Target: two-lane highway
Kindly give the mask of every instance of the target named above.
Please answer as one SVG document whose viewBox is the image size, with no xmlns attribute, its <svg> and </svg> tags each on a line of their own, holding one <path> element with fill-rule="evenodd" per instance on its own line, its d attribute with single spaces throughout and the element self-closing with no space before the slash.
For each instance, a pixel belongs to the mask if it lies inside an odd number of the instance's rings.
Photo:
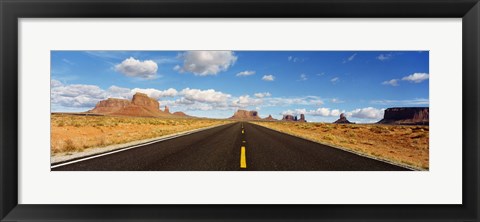
<svg viewBox="0 0 480 222">
<path fill-rule="evenodd" d="M 237 122 L 213 128 L 195 133 L 124 151 L 89 159 L 60 166 L 53 166 L 51 170 L 78 171 L 98 171 L 102 170 L 113 171 L 224 171 L 246 170 L 269 171 L 378 171 L 407 170 L 403 168 L 327 146 L 282 133 L 260 126 L 246 122 Z"/>
</svg>

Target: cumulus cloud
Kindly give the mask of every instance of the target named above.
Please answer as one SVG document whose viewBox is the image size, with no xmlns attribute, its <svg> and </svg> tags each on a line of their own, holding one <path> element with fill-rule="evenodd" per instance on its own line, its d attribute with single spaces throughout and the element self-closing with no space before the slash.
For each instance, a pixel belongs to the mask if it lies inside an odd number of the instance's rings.
<svg viewBox="0 0 480 222">
<path fill-rule="evenodd" d="M 232 101 L 232 105 L 235 107 L 242 107 L 255 106 L 259 105 L 263 103 L 263 100 L 255 98 L 251 98 L 249 95 L 245 95 L 243 96 L 238 97 L 240 98 L 235 99 Z"/>
<path fill-rule="evenodd" d="M 265 103 L 265 106 L 280 106 L 301 105 L 322 105 L 323 101 L 320 97 L 316 96 L 305 96 L 303 97 L 294 97 L 288 98 L 282 97 L 264 98 Z"/>
<path fill-rule="evenodd" d="M 212 89 L 205 90 L 195 89 L 185 88 L 187 89 L 183 89 L 180 93 L 186 100 L 194 101 L 212 103 L 222 103 L 227 102 L 227 100 L 232 96 Z"/>
<path fill-rule="evenodd" d="M 425 80 L 429 79 L 429 74 L 427 73 L 414 73 L 408 76 L 403 77 L 402 80 L 407 81 L 409 81 L 415 83 L 419 83 Z"/>
<path fill-rule="evenodd" d="M 336 109 L 331 110 L 330 108 L 326 108 L 322 107 L 314 110 L 298 109 L 292 110 L 287 110 L 281 113 L 283 115 L 298 115 L 302 114 L 306 115 L 317 116 L 327 117 L 338 116 L 342 113 L 340 110 Z"/>
<path fill-rule="evenodd" d="M 144 89 L 136 88 L 135 88 L 131 91 L 134 92 L 139 92 L 147 94 L 148 96 L 158 100 L 158 99 L 166 97 L 175 97 L 178 93 L 176 89 L 170 88 L 166 90 L 159 90 L 151 88 Z"/>
<path fill-rule="evenodd" d="M 136 59 L 132 57 L 126 59 L 119 64 L 115 65 L 114 70 L 130 77 L 136 77 L 148 79 L 151 79 L 156 77 L 156 73 L 158 69 L 158 67 L 157 63 L 151 60 L 147 60 L 141 61 Z"/>
<path fill-rule="evenodd" d="M 376 58 L 381 61 L 385 61 L 390 59 L 394 56 L 390 53 L 386 54 L 381 54 L 378 56 Z"/>
<path fill-rule="evenodd" d="M 306 109 L 296 109 L 292 110 L 287 110 L 282 112 L 281 114 L 284 115 L 295 115 L 306 114 L 307 110 L 306 112 Z"/>
<path fill-rule="evenodd" d="M 335 84 L 336 83 L 341 79 L 339 77 L 335 77 L 330 80 L 330 81 Z"/>
<path fill-rule="evenodd" d="M 127 88 L 118 87 L 118 86 L 113 85 L 107 89 L 107 91 L 108 97 L 117 98 L 122 98 L 126 99 L 127 98 L 131 98 L 133 95 L 134 94 L 131 89 Z"/>
<path fill-rule="evenodd" d="M 371 107 L 357 109 L 347 112 L 345 110 L 333 109 L 323 107 L 312 110 L 301 109 L 287 110 L 282 112 L 281 115 L 299 115 L 301 114 L 313 116 L 330 117 L 339 117 L 341 113 L 345 113 L 347 117 L 351 117 L 361 119 L 372 119 L 379 120 L 383 118 L 384 110 L 386 109 L 378 109 Z"/>
<path fill-rule="evenodd" d="M 109 98 L 131 99 L 136 92 L 140 92 L 145 93 L 149 96 L 158 100 L 158 99 L 166 97 L 172 97 L 178 94 L 177 90 L 172 88 L 164 90 L 150 89 L 143 89 L 137 88 L 133 89 L 125 88 L 113 85 L 105 90 L 95 85 L 77 84 L 72 84 L 68 85 L 56 80 L 52 80 L 51 89 L 51 99 L 52 105 L 58 105 L 64 107 L 92 108 L 100 101 Z"/>
<path fill-rule="evenodd" d="M 242 76 L 248 76 L 253 75 L 257 72 L 253 71 L 247 70 L 245 71 L 243 71 L 236 74 L 237 77 Z"/>
<path fill-rule="evenodd" d="M 387 85 L 396 86 L 400 85 L 398 83 L 398 79 L 393 79 L 386 81 L 382 82 L 383 85 Z"/>
<path fill-rule="evenodd" d="M 347 117 L 351 117 L 363 119 L 382 119 L 384 114 L 385 109 L 377 109 L 372 107 L 368 107 L 366 108 L 356 109 L 346 113 Z"/>
<path fill-rule="evenodd" d="M 264 75 L 262 78 L 262 80 L 267 81 L 274 81 L 275 77 L 272 75 Z"/>
<path fill-rule="evenodd" d="M 54 87 L 58 87 L 63 85 L 63 83 L 57 80 L 53 79 L 51 81 L 51 87 L 53 88 Z"/>
<path fill-rule="evenodd" d="M 261 93 L 255 93 L 254 96 L 258 98 L 262 98 L 271 96 L 272 95 L 268 92 L 265 92 Z"/>
<path fill-rule="evenodd" d="M 51 88 L 51 100 L 52 104 L 56 104 L 67 107 L 91 107 L 95 105 L 99 100 L 106 98 L 107 94 L 106 92 L 97 86 L 93 85 L 84 85 L 80 84 L 66 85 L 63 84 L 59 85 L 57 84 L 56 86 Z"/>
<path fill-rule="evenodd" d="M 195 75 L 199 76 L 216 75 L 221 71 L 225 71 L 236 62 L 237 58 L 232 51 L 188 51 L 178 56 L 184 60 L 182 67 L 177 65 L 174 69 L 180 72 L 189 72 Z"/>
</svg>

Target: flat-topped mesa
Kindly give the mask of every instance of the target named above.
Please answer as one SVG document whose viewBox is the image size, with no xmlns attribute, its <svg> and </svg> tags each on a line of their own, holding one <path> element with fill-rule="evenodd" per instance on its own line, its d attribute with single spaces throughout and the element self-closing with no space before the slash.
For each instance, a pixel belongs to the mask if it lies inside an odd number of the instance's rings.
<svg viewBox="0 0 480 222">
<path fill-rule="evenodd" d="M 429 107 L 392 107 L 394 108 L 389 108 L 385 110 L 384 114 L 384 118 L 377 123 L 381 124 L 392 124 L 415 125 L 429 125 Z"/>
<path fill-rule="evenodd" d="M 234 119 L 249 120 L 260 120 L 261 118 L 259 116 L 257 111 L 238 110 L 237 110 L 232 117 L 228 118 L 230 119 Z"/>
<path fill-rule="evenodd" d="M 116 112 L 130 105 L 132 103 L 128 100 L 124 99 L 111 98 L 106 99 L 108 100 L 103 100 L 98 102 L 95 107 L 95 108 L 88 112 L 95 113 L 104 114 L 108 114 Z"/>
<path fill-rule="evenodd" d="M 169 116 L 173 114 L 165 113 L 159 109 L 160 105 L 158 101 L 154 99 L 147 96 L 146 94 L 137 92 L 133 97 L 131 101 L 124 99 L 109 98 L 105 100 L 100 101 L 96 104 L 95 108 L 87 112 L 92 113 L 110 115 L 130 116 L 149 117 Z"/>
</svg>

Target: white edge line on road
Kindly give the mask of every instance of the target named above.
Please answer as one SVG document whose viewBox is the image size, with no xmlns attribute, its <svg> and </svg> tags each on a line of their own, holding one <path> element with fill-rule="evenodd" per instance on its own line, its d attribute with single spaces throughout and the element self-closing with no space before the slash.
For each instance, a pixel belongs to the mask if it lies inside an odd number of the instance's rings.
<svg viewBox="0 0 480 222">
<path fill-rule="evenodd" d="M 226 123 L 228 124 L 223 124 L 205 128 L 199 129 L 192 131 L 167 137 L 152 141 L 123 148 L 120 148 L 116 150 L 110 151 L 105 152 L 105 153 L 96 154 L 87 157 L 69 161 L 62 163 L 54 165 L 51 165 L 51 169 L 75 163 L 100 157 L 116 153 L 121 152 L 132 149 L 160 142 L 180 137 L 207 130 L 218 127 L 227 125 L 233 123 Z"/>
</svg>

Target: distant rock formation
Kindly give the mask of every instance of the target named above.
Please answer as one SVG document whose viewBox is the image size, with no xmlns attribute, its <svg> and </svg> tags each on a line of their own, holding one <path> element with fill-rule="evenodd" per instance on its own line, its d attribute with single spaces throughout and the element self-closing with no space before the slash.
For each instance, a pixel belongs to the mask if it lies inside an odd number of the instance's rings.
<svg viewBox="0 0 480 222">
<path fill-rule="evenodd" d="M 133 97 L 131 101 L 124 99 L 109 98 L 106 100 L 100 101 L 96 104 L 95 108 L 87 112 L 88 113 L 107 115 L 133 116 L 150 117 L 162 117 L 175 116 L 170 114 L 167 106 L 166 108 L 167 113 L 159 109 L 160 105 L 158 101 L 154 99 L 147 96 L 146 94 L 137 92 Z"/>
<path fill-rule="evenodd" d="M 300 119 L 297 121 L 302 122 L 307 122 L 305 119 L 305 115 L 304 114 L 300 114 Z"/>
<path fill-rule="evenodd" d="M 298 117 L 293 115 L 288 114 L 287 115 L 283 115 L 282 121 L 291 121 L 306 122 L 304 114 L 302 114 L 300 115 L 300 119 L 296 118 Z"/>
<path fill-rule="evenodd" d="M 413 125 L 429 125 L 429 107 L 395 107 L 393 108 L 389 108 L 385 110 L 384 114 L 384 118 L 377 123 L 381 124 L 390 124 Z"/>
<path fill-rule="evenodd" d="M 228 118 L 231 119 L 248 120 L 258 120 L 262 119 L 258 116 L 258 112 L 256 111 L 238 110 L 237 110 L 232 117 Z"/>
<path fill-rule="evenodd" d="M 348 121 L 344 113 L 341 113 L 340 116 L 340 118 L 333 123 L 340 124 L 355 124 L 352 122 Z"/>
<path fill-rule="evenodd" d="M 170 113 L 169 108 L 168 106 L 165 106 L 164 111 L 164 113 Z"/>
<path fill-rule="evenodd" d="M 184 117 L 192 117 L 188 115 L 183 112 L 175 112 L 172 114 L 177 116 Z"/>
<path fill-rule="evenodd" d="M 291 115 L 287 114 L 289 115 L 283 115 L 282 121 L 295 121 L 296 117 L 295 119 L 295 116 Z"/>
<path fill-rule="evenodd" d="M 270 121 L 277 121 L 277 119 L 273 118 L 270 114 L 269 116 L 263 119 L 263 120 Z"/>
</svg>

